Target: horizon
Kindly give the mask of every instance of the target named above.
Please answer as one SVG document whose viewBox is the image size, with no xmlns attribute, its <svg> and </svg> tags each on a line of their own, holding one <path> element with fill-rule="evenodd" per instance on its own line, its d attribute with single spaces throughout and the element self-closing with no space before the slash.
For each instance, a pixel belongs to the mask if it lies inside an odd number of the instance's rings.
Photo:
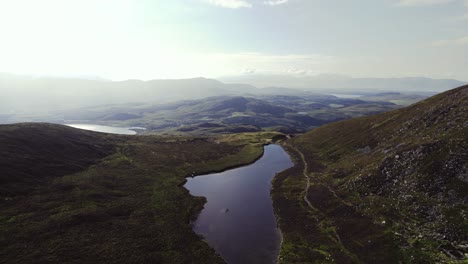
<svg viewBox="0 0 468 264">
<path fill-rule="evenodd" d="M 359 5 L 334 1 L 281 0 L 277 1 L 247 0 L 186 0 L 158 2 L 143 0 L 62 1 L 54 0 L 35 1 L 25 0 L 9 1 L 0 1 L 0 28 L 3 33 L 3 40 L 0 46 L 0 71 L 23 75 L 68 76 L 98 76 L 105 79 L 115 80 L 186 79 L 201 76 L 212 79 L 221 79 L 234 76 L 246 77 L 253 75 L 283 75 L 289 77 L 311 77 L 321 74 L 333 74 L 351 76 L 355 78 L 402 78 L 418 76 L 434 79 L 447 79 L 468 80 L 468 66 L 464 60 L 468 50 L 468 0 L 409 0 L 361 1 Z"/>
<path fill-rule="evenodd" d="M 42 74 L 16 73 L 10 72 L 0 72 L 0 75 L 7 76 L 24 77 L 36 79 L 75 79 L 80 80 L 103 81 L 115 82 L 134 81 L 143 81 L 143 82 L 159 80 L 189 80 L 200 79 L 213 80 L 229 84 L 249 84 L 247 83 L 239 83 L 227 81 L 231 78 L 246 77 L 253 77 L 258 76 L 267 77 L 272 76 L 279 77 L 279 76 L 299 79 L 304 78 L 321 78 L 330 80 L 337 79 L 418 79 L 441 80 L 451 80 L 468 83 L 467 80 L 452 78 L 433 78 L 425 76 L 413 76 L 373 77 L 356 77 L 348 75 L 335 74 L 331 73 L 325 73 L 313 75 L 298 75 L 276 74 L 253 74 L 242 76 L 243 75 L 224 76 L 216 77 L 198 76 L 179 78 L 147 78 L 149 79 L 139 78 L 111 79 L 96 75 L 64 75 Z M 261 86 L 256 88 L 262 88 Z"/>
</svg>

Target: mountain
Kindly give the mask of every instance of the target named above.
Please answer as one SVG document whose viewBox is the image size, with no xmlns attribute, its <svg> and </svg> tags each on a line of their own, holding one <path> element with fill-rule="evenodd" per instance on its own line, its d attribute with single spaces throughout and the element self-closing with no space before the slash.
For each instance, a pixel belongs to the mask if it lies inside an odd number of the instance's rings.
<svg viewBox="0 0 468 264">
<path fill-rule="evenodd" d="M 435 79 L 419 77 L 395 78 L 355 78 L 339 75 L 321 74 L 323 75 L 309 76 L 273 75 L 249 75 L 225 77 L 219 79 L 227 83 L 234 82 L 247 83 L 259 87 L 264 87 L 277 86 L 293 88 L 301 90 L 314 91 L 324 93 L 349 93 L 358 94 L 375 93 L 376 91 L 427 92 L 440 92 L 466 84 L 468 83 L 452 79 Z"/>
<path fill-rule="evenodd" d="M 325 125 L 293 139 L 285 145 L 296 159 L 296 166 L 275 178 L 272 194 L 284 239 L 282 257 L 284 263 L 308 261 L 314 259 L 321 263 L 335 262 L 342 263 L 465 263 L 468 254 L 467 243 L 468 223 L 466 219 L 468 186 L 468 86 L 463 86 L 432 97 L 408 107 L 376 115 L 342 121 Z"/>
<path fill-rule="evenodd" d="M 70 109 L 74 108 L 97 105 L 130 103 L 163 102 L 186 99 L 197 99 L 211 96 L 230 95 L 238 95 L 250 92 L 257 88 L 243 84 L 226 84 L 212 79 L 200 78 L 172 80 L 157 80 L 143 81 L 139 80 L 113 81 L 70 78 L 33 77 L 2 74 L 0 78 L 0 90 L 2 94 L 0 101 L 0 113 L 5 114 L 15 114 L 27 112 L 38 114 L 56 110 Z"/>
</svg>

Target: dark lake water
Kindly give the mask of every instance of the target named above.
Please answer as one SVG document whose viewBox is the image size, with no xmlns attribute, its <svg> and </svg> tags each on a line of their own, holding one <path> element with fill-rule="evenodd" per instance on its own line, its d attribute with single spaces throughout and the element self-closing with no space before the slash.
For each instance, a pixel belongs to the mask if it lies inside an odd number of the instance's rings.
<svg viewBox="0 0 468 264">
<path fill-rule="evenodd" d="M 251 165 L 230 170 L 220 173 L 206 175 L 189 178 L 185 186 L 193 196 L 203 196 L 207 198 L 207 202 L 194 224 L 193 228 L 196 233 L 202 235 L 211 246 L 230 264 L 265 263 L 275 263 L 279 252 L 281 237 L 274 214 L 270 194 L 272 178 L 278 173 L 293 166 L 291 159 L 280 145 L 269 145 L 264 147 L 264 156 Z"/>
</svg>

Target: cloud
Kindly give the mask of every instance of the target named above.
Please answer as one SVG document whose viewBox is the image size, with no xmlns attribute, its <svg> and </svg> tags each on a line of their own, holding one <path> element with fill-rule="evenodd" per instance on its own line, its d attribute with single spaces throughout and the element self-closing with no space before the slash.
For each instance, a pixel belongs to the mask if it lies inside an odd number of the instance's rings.
<svg viewBox="0 0 468 264">
<path fill-rule="evenodd" d="M 256 71 L 256 69 L 248 68 L 243 68 L 245 69 L 241 69 L 240 72 L 242 74 L 248 75 L 249 74 L 254 74 Z"/>
<path fill-rule="evenodd" d="M 311 75 L 315 74 L 315 71 L 308 70 L 306 69 L 302 69 L 292 68 L 284 71 L 285 74 L 292 75 Z"/>
<path fill-rule="evenodd" d="M 225 8 L 237 9 L 240 8 L 248 8 L 252 7 L 252 4 L 247 1 L 243 0 L 205 0 L 205 2 L 210 4 L 213 5 Z"/>
<path fill-rule="evenodd" d="M 399 1 L 396 5 L 401 7 L 405 7 L 426 6 L 430 6 L 447 4 L 456 2 L 461 4 L 468 8 L 468 0 L 399 0 Z M 457 22 L 464 21 L 468 21 L 468 13 L 463 14 L 465 15 L 455 17 L 451 20 Z"/>
<path fill-rule="evenodd" d="M 238 9 L 239 8 L 249 8 L 253 7 L 252 0 L 202 0 L 203 2 L 216 6 L 224 8 Z M 290 1 L 288 0 L 264 0 L 262 5 L 272 6 L 276 6 L 288 3 Z"/>
<path fill-rule="evenodd" d="M 454 0 L 400 0 L 397 4 L 397 6 L 420 6 L 435 5 L 444 4 L 456 1 Z"/>
<path fill-rule="evenodd" d="M 264 1 L 263 4 L 271 6 L 274 6 L 284 4 L 288 2 L 290 0 L 267 0 L 269 1 Z"/>
<path fill-rule="evenodd" d="M 459 20 L 464 21 L 468 21 L 468 13 L 466 13 L 462 16 L 461 16 Z M 468 8 L 468 0 L 465 0 L 464 3 L 465 7 Z"/>
<path fill-rule="evenodd" d="M 461 46 L 468 45 L 468 36 L 463 36 L 465 37 L 455 38 L 457 39 L 442 40 L 436 41 L 431 44 L 434 46 Z"/>
<path fill-rule="evenodd" d="M 211 61 L 214 71 L 221 64 L 224 70 L 230 71 L 230 73 L 236 73 L 241 72 L 245 74 L 289 74 L 302 75 L 326 71 L 332 65 L 336 62 L 336 57 L 319 54 L 270 54 L 251 52 L 242 52 L 240 53 L 231 53 L 205 54 L 201 59 L 208 65 Z"/>
</svg>

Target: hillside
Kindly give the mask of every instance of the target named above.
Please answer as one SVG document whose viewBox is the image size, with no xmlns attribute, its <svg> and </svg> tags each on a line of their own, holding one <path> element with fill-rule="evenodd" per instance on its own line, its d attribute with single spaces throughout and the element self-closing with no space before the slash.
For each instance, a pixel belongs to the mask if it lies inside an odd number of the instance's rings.
<svg viewBox="0 0 468 264">
<path fill-rule="evenodd" d="M 329 124 L 313 130 L 288 142 L 286 146 L 296 159 L 296 166 L 278 176 L 274 183 L 273 197 L 284 238 L 282 257 L 284 263 L 317 259 L 318 263 L 330 263 L 334 260 L 339 263 L 460 263 L 467 258 L 467 242 L 468 224 L 467 218 L 468 164 L 468 85 L 432 97 L 408 107 L 372 116 L 353 119 Z"/>
<path fill-rule="evenodd" d="M 0 166 L 1 170 L 0 177 L 0 197 L 6 197 L 19 195 L 28 193 L 38 185 L 42 184 L 55 177 L 80 171 L 85 169 L 113 152 L 115 140 L 104 134 L 96 133 L 74 129 L 66 126 L 46 124 L 28 123 L 22 124 L 10 125 L 4 125 L 0 126 Z"/>
<path fill-rule="evenodd" d="M 262 154 L 262 143 L 276 135 L 271 133 L 242 134 L 212 138 L 138 136 L 122 136 L 91 132 L 58 125 L 29 123 L 28 124 L 0 125 L 0 249 L 1 263 L 223 263 L 222 259 L 198 236 L 192 231 L 191 222 L 201 210 L 206 200 L 201 197 L 193 197 L 182 186 L 186 177 L 194 172 L 202 174 L 252 162 Z"/>
</svg>

